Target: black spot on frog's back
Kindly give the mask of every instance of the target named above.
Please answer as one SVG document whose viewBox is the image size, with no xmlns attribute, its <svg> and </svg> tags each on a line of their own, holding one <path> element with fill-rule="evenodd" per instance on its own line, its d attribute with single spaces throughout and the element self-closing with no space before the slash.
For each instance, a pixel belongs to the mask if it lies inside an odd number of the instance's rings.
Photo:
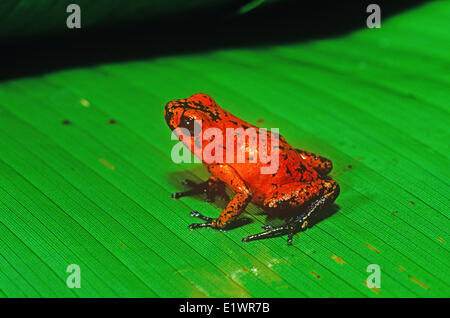
<svg viewBox="0 0 450 318">
<path fill-rule="evenodd" d="M 291 175 L 292 175 L 292 173 L 290 169 L 289 170 L 289 166 L 286 166 L 286 174 Z"/>
</svg>

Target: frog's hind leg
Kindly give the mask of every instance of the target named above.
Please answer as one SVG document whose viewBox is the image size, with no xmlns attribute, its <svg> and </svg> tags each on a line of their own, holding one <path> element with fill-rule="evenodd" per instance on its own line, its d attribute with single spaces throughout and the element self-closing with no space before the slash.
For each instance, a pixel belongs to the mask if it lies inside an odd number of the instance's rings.
<svg viewBox="0 0 450 318">
<path fill-rule="evenodd" d="M 293 236 L 298 232 L 306 228 L 311 217 L 315 215 L 317 212 L 333 203 L 339 194 L 340 189 L 338 184 L 334 180 L 329 180 L 323 181 L 320 189 L 317 193 L 313 193 L 310 199 L 305 201 L 300 195 L 306 195 L 305 190 L 300 189 L 296 195 L 294 191 L 292 196 L 287 200 L 292 202 L 298 200 L 300 209 L 301 205 L 301 202 L 310 202 L 304 213 L 290 219 L 284 225 L 275 227 L 270 225 L 261 226 L 265 231 L 261 233 L 253 235 L 243 238 L 242 242 L 247 242 L 255 240 L 264 239 L 287 234 L 288 238 L 287 243 L 291 246 Z"/>
<path fill-rule="evenodd" d="M 320 175 L 324 176 L 328 175 L 331 171 L 333 167 L 331 160 L 316 154 L 302 150 L 298 149 L 295 149 L 300 156 L 305 160 L 307 164 L 316 170 Z"/>
<path fill-rule="evenodd" d="M 219 180 L 212 175 L 207 181 L 199 183 L 195 183 L 194 181 L 187 179 L 182 182 L 182 184 L 189 186 L 191 189 L 181 192 L 177 192 L 172 194 L 172 198 L 177 199 L 184 196 L 188 196 L 200 194 L 205 193 L 207 202 L 214 202 L 217 194 L 222 195 L 225 199 L 229 199 L 225 191 L 225 185 Z"/>
</svg>

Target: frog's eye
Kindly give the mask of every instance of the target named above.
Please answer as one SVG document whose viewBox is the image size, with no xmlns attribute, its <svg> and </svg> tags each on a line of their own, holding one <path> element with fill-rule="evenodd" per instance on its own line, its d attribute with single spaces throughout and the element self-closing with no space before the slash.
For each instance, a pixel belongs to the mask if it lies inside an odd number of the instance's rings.
<svg viewBox="0 0 450 318">
<path fill-rule="evenodd" d="M 195 133 L 200 133 L 202 128 L 201 127 L 200 120 L 195 120 L 195 118 L 182 116 L 180 119 L 180 122 L 179 127 L 181 127 L 187 129 L 190 133 L 191 136 L 195 136 Z"/>
</svg>

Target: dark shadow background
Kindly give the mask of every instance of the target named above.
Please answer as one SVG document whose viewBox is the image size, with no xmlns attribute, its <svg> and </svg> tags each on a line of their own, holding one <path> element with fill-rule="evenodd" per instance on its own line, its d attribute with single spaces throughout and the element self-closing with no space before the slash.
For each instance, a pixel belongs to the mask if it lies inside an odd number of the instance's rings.
<svg viewBox="0 0 450 318">
<path fill-rule="evenodd" d="M 366 27 L 367 7 L 370 3 L 377 3 L 381 8 L 381 26 L 391 16 L 420 5 L 428 1 L 419 0 L 338 1 L 326 0 L 312 2 L 287 0 L 283 2 L 260 7 L 243 15 L 238 15 L 236 5 L 220 8 L 220 12 L 210 10 L 198 11 L 149 22 L 140 21 L 130 25 L 116 25 L 110 28 L 94 29 L 74 29 L 53 37 L 25 39 L 18 44 L 3 47 L 0 65 L 0 81 L 23 76 L 31 76 L 66 68 L 94 65 L 98 63 L 141 59 L 176 54 L 201 52 L 230 47 L 261 47 L 273 44 L 290 43 L 297 43 L 315 39 L 340 36 L 355 30 Z"/>
</svg>

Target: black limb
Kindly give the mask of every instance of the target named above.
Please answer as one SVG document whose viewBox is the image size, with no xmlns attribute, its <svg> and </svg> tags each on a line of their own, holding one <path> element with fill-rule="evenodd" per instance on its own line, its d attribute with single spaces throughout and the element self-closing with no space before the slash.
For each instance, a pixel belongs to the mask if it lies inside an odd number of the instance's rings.
<svg viewBox="0 0 450 318">
<path fill-rule="evenodd" d="M 311 203 L 306 212 L 296 217 L 292 218 L 283 225 L 275 227 L 270 225 L 263 225 L 262 227 L 265 231 L 260 233 L 248 236 L 242 239 L 243 242 L 247 242 L 257 240 L 270 238 L 284 235 L 288 235 L 287 244 L 292 246 L 292 240 L 294 235 L 300 231 L 306 229 L 309 220 L 314 213 L 315 212 L 327 204 L 330 200 L 331 196 L 330 195 L 326 195 Z"/>
<path fill-rule="evenodd" d="M 224 188 L 220 183 L 211 179 L 201 183 L 196 183 L 192 180 L 186 179 L 181 183 L 192 188 L 188 190 L 183 192 L 177 192 L 172 194 L 172 198 L 177 199 L 181 197 L 195 195 L 205 193 L 207 197 L 206 198 L 206 202 L 215 202 L 215 197 L 220 191 L 223 196 L 226 196 Z"/>
<path fill-rule="evenodd" d="M 181 197 L 199 194 L 204 193 L 206 192 L 206 188 L 208 184 L 208 182 L 196 183 L 191 180 L 187 179 L 183 181 L 182 180 L 182 184 L 191 187 L 191 189 L 181 192 L 177 192 L 172 194 L 172 198 L 173 198 L 177 199 Z"/>
</svg>

